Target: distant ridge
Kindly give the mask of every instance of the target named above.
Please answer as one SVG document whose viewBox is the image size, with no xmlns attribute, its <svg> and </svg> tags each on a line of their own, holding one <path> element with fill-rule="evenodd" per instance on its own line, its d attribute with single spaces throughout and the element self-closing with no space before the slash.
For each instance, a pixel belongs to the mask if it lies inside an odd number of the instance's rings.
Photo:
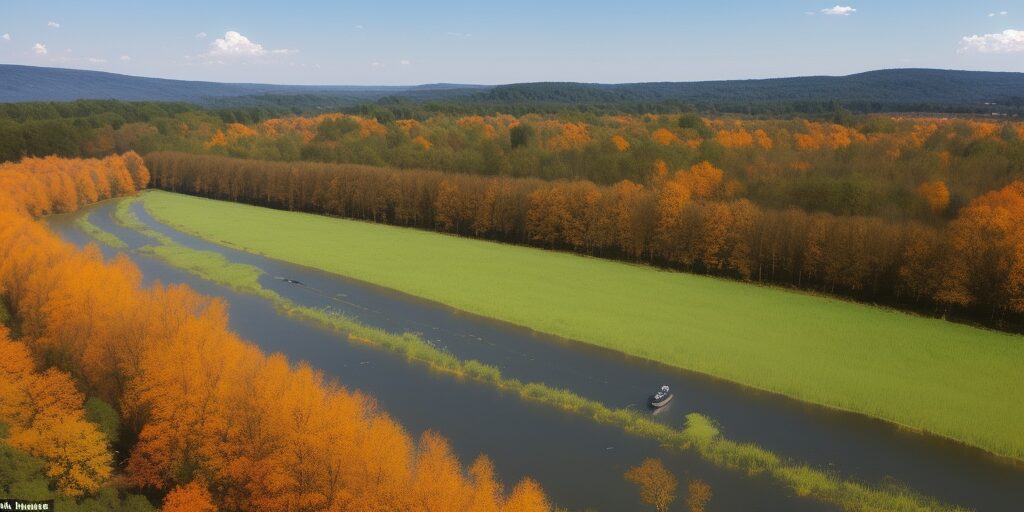
<svg viewBox="0 0 1024 512">
<path fill-rule="evenodd" d="M 197 103 L 209 103 L 222 98 L 252 97 L 262 95 L 327 95 L 349 97 L 356 101 L 372 101 L 385 96 L 404 93 L 413 94 L 419 91 L 450 91 L 475 87 L 452 84 L 433 84 L 418 86 L 309 86 L 194 81 L 141 77 L 96 71 L 0 64 L 0 103 L 43 101 L 70 101 L 82 99 L 113 99 L 125 101 L 175 101 Z"/>
<path fill-rule="evenodd" d="M 686 82 L 664 82 L 609 84 L 543 82 L 490 86 L 451 84 L 433 84 L 413 86 L 306 86 L 189 81 L 140 77 L 93 71 L 0 64 L 0 103 L 39 101 L 69 101 L 81 99 L 113 99 L 127 101 L 172 101 L 196 103 L 207 106 L 243 106 L 296 103 L 342 106 L 382 101 L 441 102 L 514 105 L 524 104 L 571 105 L 675 102 L 700 106 L 720 106 L 734 111 L 743 105 L 818 103 L 837 101 L 845 105 L 860 105 L 862 110 L 900 110 L 955 111 L 959 109 L 980 112 L 988 110 L 1020 112 L 1024 107 L 1024 73 L 940 70 L 934 69 L 897 69 L 873 71 L 845 76 L 816 76 L 787 78 Z"/>
</svg>

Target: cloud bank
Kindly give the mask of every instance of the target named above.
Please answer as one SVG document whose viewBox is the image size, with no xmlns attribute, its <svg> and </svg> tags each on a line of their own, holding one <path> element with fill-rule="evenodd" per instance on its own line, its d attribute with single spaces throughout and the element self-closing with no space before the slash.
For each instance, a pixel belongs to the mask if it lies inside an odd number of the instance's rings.
<svg viewBox="0 0 1024 512">
<path fill-rule="evenodd" d="M 1006 54 L 1011 53 L 1024 52 L 1024 30 L 1007 29 L 1001 32 L 988 34 L 966 36 L 961 39 L 961 51 L 989 54 Z"/>
</svg>

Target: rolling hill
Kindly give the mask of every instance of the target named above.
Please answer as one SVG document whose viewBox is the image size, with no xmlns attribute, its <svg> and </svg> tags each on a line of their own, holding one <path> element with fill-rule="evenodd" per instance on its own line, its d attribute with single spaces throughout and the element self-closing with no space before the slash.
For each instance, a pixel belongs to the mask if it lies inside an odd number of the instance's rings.
<svg viewBox="0 0 1024 512">
<path fill-rule="evenodd" d="M 521 106 L 526 105 L 607 105 L 673 103 L 731 111 L 768 105 L 799 110 L 802 105 L 837 102 L 856 111 L 881 111 L 886 110 L 990 113 L 1020 113 L 1024 107 L 1024 73 L 910 69 L 879 70 L 845 76 L 824 76 L 720 81 L 601 84 L 547 82 L 492 86 L 447 84 L 408 86 L 306 86 L 188 81 L 139 77 L 92 71 L 0 64 L 0 102 L 65 101 L 80 99 L 114 99 L 128 101 L 180 101 L 215 107 L 275 106 L 279 107 L 334 108 L 379 102 L 440 102 L 473 105 Z"/>
</svg>

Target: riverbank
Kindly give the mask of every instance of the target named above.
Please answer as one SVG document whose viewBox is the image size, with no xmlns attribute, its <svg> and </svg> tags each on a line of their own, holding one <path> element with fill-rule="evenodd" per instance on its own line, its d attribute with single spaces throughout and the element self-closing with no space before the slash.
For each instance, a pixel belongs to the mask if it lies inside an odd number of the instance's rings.
<svg viewBox="0 0 1024 512">
<path fill-rule="evenodd" d="M 1017 385 L 1017 376 L 1024 372 L 1024 344 L 1021 337 L 822 297 L 572 255 L 460 238 L 415 230 L 281 211 L 154 191 L 141 195 L 146 208 L 157 220 L 206 240 L 362 280 L 547 333 L 578 340 L 826 406 L 857 412 L 964 442 L 1007 457 L 1024 459 L 1024 407 L 1024 390 Z"/>
</svg>

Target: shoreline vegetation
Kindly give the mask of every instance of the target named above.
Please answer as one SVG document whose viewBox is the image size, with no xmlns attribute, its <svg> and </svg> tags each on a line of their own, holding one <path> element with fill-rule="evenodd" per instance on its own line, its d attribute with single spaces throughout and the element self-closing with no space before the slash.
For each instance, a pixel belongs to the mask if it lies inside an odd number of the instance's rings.
<svg viewBox="0 0 1024 512">
<path fill-rule="evenodd" d="M 114 213 L 115 221 L 152 239 L 159 245 L 146 245 L 138 251 L 154 255 L 173 266 L 187 271 L 201 278 L 241 292 L 264 297 L 283 313 L 308 320 L 346 334 L 349 341 L 373 346 L 402 355 L 410 362 L 424 365 L 437 372 L 490 385 L 520 397 L 621 428 L 625 432 L 655 440 L 667 448 L 693 450 L 706 461 L 720 467 L 744 472 L 751 476 L 766 476 L 789 488 L 797 495 L 837 505 L 848 511 L 962 511 L 966 509 L 946 505 L 902 487 L 874 487 L 863 483 L 841 479 L 835 474 L 792 461 L 751 443 L 738 443 L 723 436 L 713 420 L 697 413 L 688 414 L 685 427 L 678 429 L 653 420 L 646 415 L 627 409 L 614 409 L 566 390 L 504 377 L 496 367 L 473 360 L 461 360 L 431 345 L 412 333 L 397 334 L 363 325 L 342 314 L 298 305 L 261 286 L 258 280 L 263 271 L 250 265 L 232 262 L 219 253 L 192 249 L 181 245 L 142 222 L 131 210 L 131 205 L 143 199 L 138 196 L 119 201 Z"/>
<path fill-rule="evenodd" d="M 1024 356 L 1024 346 L 1012 335 L 819 296 L 567 254 L 455 237 L 405 228 L 277 210 L 150 190 L 141 196 L 146 208 L 158 221 L 201 239 L 391 288 L 466 311 L 570 339 L 577 340 L 815 404 L 878 418 L 906 429 L 955 440 L 1013 460 L 1024 460 L 1024 409 L 1024 390 L 1015 384 Z M 504 290 L 501 305 L 490 299 L 496 289 Z M 447 275 L 463 276 L 456 282 L 442 278 Z M 575 304 L 569 312 L 563 304 Z"/>
</svg>

